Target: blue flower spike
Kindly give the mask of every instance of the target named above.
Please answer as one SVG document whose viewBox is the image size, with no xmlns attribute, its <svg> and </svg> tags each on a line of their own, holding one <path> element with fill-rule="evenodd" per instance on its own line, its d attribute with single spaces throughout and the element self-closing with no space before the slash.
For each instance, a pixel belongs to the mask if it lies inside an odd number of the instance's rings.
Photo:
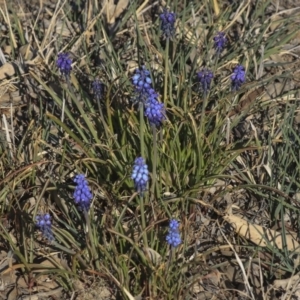
<svg viewBox="0 0 300 300">
<path fill-rule="evenodd" d="M 104 86 L 102 82 L 99 79 L 95 79 L 92 83 L 92 88 L 95 98 L 99 99 L 102 98 L 102 97 L 104 93 Z"/>
<path fill-rule="evenodd" d="M 144 113 L 146 117 L 147 117 L 150 124 L 151 125 L 158 126 L 156 127 L 160 126 L 165 119 L 165 108 L 164 104 L 157 101 L 155 97 L 150 97 L 146 103 L 145 106 L 145 111 Z"/>
<path fill-rule="evenodd" d="M 135 89 L 135 95 L 134 102 L 140 102 L 145 103 L 148 99 L 148 97 L 153 95 L 156 94 L 152 87 L 152 81 L 150 76 L 150 72 L 144 67 L 146 66 L 142 66 L 141 68 L 136 69 L 134 74 L 132 78 L 132 82 Z"/>
<path fill-rule="evenodd" d="M 148 167 L 145 162 L 144 158 L 140 157 L 139 157 L 135 159 L 135 160 L 131 177 L 133 179 L 136 191 L 140 193 L 143 193 L 146 189 L 147 184 L 149 179 L 149 174 Z"/>
<path fill-rule="evenodd" d="M 150 72 L 144 67 L 146 66 L 142 66 L 142 68 L 138 69 L 135 70 L 135 73 L 132 79 L 133 84 L 137 90 L 143 90 L 143 89 L 147 91 L 151 86 L 151 81 Z"/>
<path fill-rule="evenodd" d="M 161 25 L 161 29 L 165 38 L 169 38 L 173 37 L 175 33 L 175 29 L 176 15 L 174 12 L 170 12 L 166 9 L 164 9 L 163 13 L 160 14 Z"/>
<path fill-rule="evenodd" d="M 82 210 L 88 211 L 90 207 L 91 201 L 93 197 L 92 193 L 84 174 L 79 174 L 75 176 L 74 180 L 73 180 L 76 185 L 76 187 L 73 195 L 75 202 L 79 207 Z"/>
<path fill-rule="evenodd" d="M 210 88 L 211 83 L 214 76 L 213 75 L 212 71 L 208 69 L 205 68 L 201 70 L 201 71 L 197 73 L 197 77 L 203 91 L 206 95 L 207 92 Z"/>
<path fill-rule="evenodd" d="M 57 59 L 56 64 L 62 75 L 63 75 L 67 78 L 69 78 L 71 70 L 72 70 L 72 60 L 69 55 L 69 53 L 61 53 L 59 54 Z"/>
<path fill-rule="evenodd" d="M 166 238 L 167 243 L 172 247 L 177 248 L 181 243 L 182 242 L 179 230 L 179 223 L 177 220 L 173 219 L 171 219 L 169 225 L 169 230 L 167 235 Z"/>
<path fill-rule="evenodd" d="M 146 69 L 144 65 L 140 68 L 136 69 L 134 74 L 132 78 L 132 82 L 135 89 L 135 95 L 132 100 L 143 104 L 145 108 L 144 115 L 148 118 L 150 125 L 160 126 L 165 119 L 165 108 L 164 104 L 157 101 L 158 95 L 153 88 L 149 70 Z"/>
<path fill-rule="evenodd" d="M 245 68 L 241 65 L 238 65 L 234 68 L 233 73 L 230 78 L 231 78 L 232 84 L 232 91 L 236 91 L 240 89 L 241 86 L 246 80 Z"/>
<path fill-rule="evenodd" d="M 41 231 L 44 237 L 50 241 L 53 241 L 54 239 L 51 226 L 51 216 L 47 213 L 45 214 L 41 214 L 37 216 L 36 217 L 36 225 Z"/>
<path fill-rule="evenodd" d="M 227 39 L 224 32 L 218 32 L 216 36 L 213 38 L 214 42 L 214 48 L 216 49 L 217 53 L 221 53 L 225 47 L 226 43 L 227 43 Z"/>
</svg>

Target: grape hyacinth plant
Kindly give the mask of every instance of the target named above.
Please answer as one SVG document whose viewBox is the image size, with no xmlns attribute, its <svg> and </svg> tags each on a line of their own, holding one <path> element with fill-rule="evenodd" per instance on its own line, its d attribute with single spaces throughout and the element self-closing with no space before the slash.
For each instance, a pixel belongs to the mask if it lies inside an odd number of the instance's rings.
<svg viewBox="0 0 300 300">
<path fill-rule="evenodd" d="M 149 174 L 148 167 L 145 162 L 144 158 L 140 157 L 139 157 L 135 159 L 135 160 L 131 177 L 133 179 L 136 191 L 140 193 L 143 193 L 146 189 L 147 184 L 149 179 Z"/>
<path fill-rule="evenodd" d="M 245 82 L 246 78 L 245 72 L 245 68 L 241 65 L 238 65 L 234 68 L 233 73 L 231 76 L 232 86 L 232 91 L 236 91 L 240 89 L 241 85 Z"/>
<path fill-rule="evenodd" d="M 161 29 L 163 33 L 163 36 L 168 39 L 169 38 L 173 37 L 175 33 L 175 29 L 176 15 L 174 12 L 170 12 L 166 9 L 164 9 L 164 12 L 160 14 L 161 25 Z"/>
<path fill-rule="evenodd" d="M 177 220 L 173 219 L 171 219 L 169 225 L 169 230 L 167 235 L 166 238 L 167 243 L 172 247 L 174 247 L 174 248 L 180 245 L 181 243 L 181 238 L 179 230 L 179 223 Z"/>
<path fill-rule="evenodd" d="M 69 53 L 61 53 L 59 54 L 57 59 L 56 64 L 62 75 L 63 75 L 67 78 L 69 78 L 71 70 L 72 70 L 72 60 L 69 55 Z"/>
<path fill-rule="evenodd" d="M 50 241 L 53 241 L 54 239 L 51 226 L 51 216 L 47 213 L 45 214 L 41 214 L 37 216 L 36 217 L 36 225 L 41 231 L 44 237 Z"/>
<path fill-rule="evenodd" d="M 212 71 L 208 69 L 205 68 L 203 69 L 197 73 L 197 77 L 198 81 L 199 82 L 204 93 L 205 95 L 207 92 L 210 88 L 211 82 L 214 76 L 213 75 Z"/>
<path fill-rule="evenodd" d="M 227 43 L 227 39 L 224 32 L 218 32 L 216 36 L 213 38 L 214 42 L 214 47 L 216 50 L 218 54 L 222 52 L 225 47 L 226 43 Z"/>
<path fill-rule="evenodd" d="M 87 211 L 89 210 L 92 198 L 93 197 L 89 186 L 84 174 L 77 174 L 73 180 L 75 184 L 76 182 L 76 187 L 73 195 L 75 202 L 79 207 L 82 210 Z"/>
</svg>

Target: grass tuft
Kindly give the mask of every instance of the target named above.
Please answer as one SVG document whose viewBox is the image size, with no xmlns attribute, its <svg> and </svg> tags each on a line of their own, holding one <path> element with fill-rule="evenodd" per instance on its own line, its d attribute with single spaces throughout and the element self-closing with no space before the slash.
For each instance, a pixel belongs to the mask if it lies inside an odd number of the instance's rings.
<svg viewBox="0 0 300 300">
<path fill-rule="evenodd" d="M 1 264 L 1 276 L 11 275 L 7 282 L 21 295 L 29 294 L 60 299 L 194 299 L 214 298 L 282 299 L 291 295 L 291 288 L 277 291 L 278 281 L 292 277 L 298 273 L 299 177 L 300 156 L 297 45 L 299 14 L 295 8 L 288 9 L 269 1 L 252 1 L 236 3 L 231 1 L 175 1 L 163 6 L 159 2 L 127 1 L 114 1 L 77 0 L 21 5 L 0 4 L 1 43 L 0 91 L 1 95 L 0 168 L 0 205 L 2 216 L 0 227 L 2 258 L 10 258 L 10 264 Z M 151 83 L 166 111 L 161 127 L 150 124 L 144 113 L 147 103 L 134 103 L 135 88 L 132 83 L 133 72 L 142 65 L 150 71 Z M 93 194 L 90 210 L 81 210 L 74 201 L 74 176 L 84 173 Z M 145 191 L 136 191 L 131 177 L 134 160 L 142 155 L 149 169 L 149 181 Z M 48 241 L 36 227 L 36 215 L 50 214 L 54 241 Z M 181 243 L 174 248 L 166 243 L 170 219 L 178 219 Z M 73 63 L 70 76 L 61 75 L 56 65 L 57 54 L 68 52 Z M 170 35 L 163 31 L 159 16 L 164 11 L 175 13 L 176 21 Z M 238 64 L 245 68 L 246 81 L 233 87 L 231 75 Z M 197 73 L 205 68 L 213 73 L 212 83 L 203 89 L 197 78 Z M 263 228 L 267 231 L 258 233 L 263 243 L 239 229 L 242 223 L 252 229 Z M 223 49 L 215 50 L 213 37 L 223 31 L 227 40 Z M 94 92 L 92 84 L 96 78 L 104 85 L 99 95 Z M 281 238 L 280 246 L 276 237 L 272 240 L 266 232 L 276 232 Z M 0 292 L 5 299 L 11 293 L 5 287 Z M 16 284 L 21 278 L 25 285 Z"/>
</svg>

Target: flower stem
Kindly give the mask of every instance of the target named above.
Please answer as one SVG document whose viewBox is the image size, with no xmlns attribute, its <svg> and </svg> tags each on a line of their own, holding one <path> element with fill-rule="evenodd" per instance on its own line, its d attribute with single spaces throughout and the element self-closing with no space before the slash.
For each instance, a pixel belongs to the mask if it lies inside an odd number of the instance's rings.
<svg viewBox="0 0 300 300">
<path fill-rule="evenodd" d="M 165 65 L 164 88 L 164 103 L 166 107 L 167 102 L 168 84 L 169 66 L 169 45 L 170 41 L 168 38 L 166 41 L 165 58 Z"/>
<path fill-rule="evenodd" d="M 142 229 L 142 233 L 144 245 L 144 247 L 148 247 L 147 235 L 146 228 L 145 211 L 144 203 L 144 199 L 143 195 L 140 195 L 139 200 L 140 198 L 140 207 L 141 215 Z"/>
<path fill-rule="evenodd" d="M 151 199 L 153 202 L 155 195 L 155 189 L 156 181 L 157 175 L 156 177 L 157 161 L 157 134 L 155 125 L 152 125 L 153 141 L 153 159 L 152 163 L 153 167 L 152 172 L 152 178 L 151 195 Z"/>
<path fill-rule="evenodd" d="M 111 139 L 110 138 L 109 133 L 108 135 L 108 130 L 107 125 L 104 118 L 101 105 L 100 102 L 100 98 L 98 95 L 96 98 L 97 100 L 98 108 L 100 115 L 100 119 L 103 125 L 105 133 L 107 140 Z"/>
<path fill-rule="evenodd" d="M 205 129 L 205 113 L 207 102 L 207 92 L 205 91 L 203 95 L 203 102 L 201 114 L 200 133 L 204 137 L 200 140 L 204 141 Z M 201 169 L 203 165 L 203 160 L 202 153 L 201 149 L 199 155 L 200 159 L 200 163 L 201 163 L 200 169 Z"/>
<path fill-rule="evenodd" d="M 139 103 L 140 120 L 140 145 L 141 155 L 144 159 L 145 158 L 144 141 L 144 106 L 142 102 Z"/>
<path fill-rule="evenodd" d="M 144 144 L 144 106 L 142 102 L 139 103 L 140 121 L 140 143 L 141 155 L 144 159 L 145 158 L 144 153 L 145 155 Z M 144 203 L 144 196 L 142 193 L 139 198 L 140 200 L 141 220 L 142 224 L 142 228 L 144 245 L 146 247 L 148 247 L 147 236 L 146 232 L 145 209 L 144 205 L 147 204 L 147 199 Z"/>
<path fill-rule="evenodd" d="M 99 271 L 100 267 L 98 258 L 98 254 L 95 247 L 95 242 L 93 238 L 91 225 L 90 221 L 90 217 L 87 210 L 84 210 L 84 214 L 86 222 L 86 230 L 88 235 L 89 243 L 91 247 L 89 247 L 92 251 L 92 255 L 96 265 L 96 266 Z"/>
</svg>

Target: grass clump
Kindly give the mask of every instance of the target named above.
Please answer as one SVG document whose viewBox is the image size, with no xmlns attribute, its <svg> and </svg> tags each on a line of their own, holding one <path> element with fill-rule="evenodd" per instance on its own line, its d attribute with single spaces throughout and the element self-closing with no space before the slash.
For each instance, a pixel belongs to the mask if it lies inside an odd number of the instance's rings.
<svg viewBox="0 0 300 300">
<path fill-rule="evenodd" d="M 245 3 L 191 2 L 174 2 L 170 6 L 153 3 L 119 1 L 116 5 L 110 2 L 100 5 L 96 0 L 58 3 L 32 12 L 27 20 L 14 6 L 1 11 L 6 34 L 1 45 L 3 54 L 10 49 L 7 56 L 2 56 L 2 66 L 13 65 L 15 71 L 2 77 L 1 87 L 14 85 L 25 105 L 14 109 L 11 104 L 3 114 L 3 136 L 0 150 L 2 178 L 0 187 L 1 207 L 5 221 L 1 225 L 2 248 L 5 253 L 11 250 L 15 256 L 14 275 L 23 279 L 29 293 L 35 294 L 45 277 L 52 279 L 53 285 L 41 289 L 50 296 L 90 299 L 96 296 L 82 291 L 101 287 L 101 299 L 200 299 L 210 296 L 220 299 L 246 296 L 251 299 L 276 299 L 275 289 L 267 286 L 275 279 L 289 278 L 299 270 L 291 255 L 298 255 L 298 247 L 291 247 L 285 238 L 287 229 L 298 230 L 298 136 L 296 80 L 291 76 L 294 62 L 293 50 L 286 50 L 286 45 L 292 42 L 296 34 L 294 27 L 297 14 L 275 14 L 271 1 L 254 1 Z M 240 224 L 228 221 L 225 217 L 234 216 L 276 230 L 283 238 L 282 248 L 268 240 L 268 247 L 234 231 Z M 2 276 L 9 269 L 3 267 Z"/>
</svg>

